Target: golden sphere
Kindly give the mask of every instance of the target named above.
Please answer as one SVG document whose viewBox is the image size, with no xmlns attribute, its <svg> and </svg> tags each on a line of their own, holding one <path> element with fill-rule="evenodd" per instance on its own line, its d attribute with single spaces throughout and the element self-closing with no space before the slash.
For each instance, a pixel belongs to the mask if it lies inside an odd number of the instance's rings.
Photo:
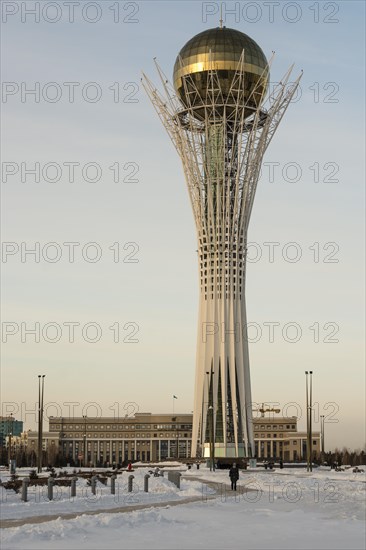
<svg viewBox="0 0 366 550">
<path fill-rule="evenodd" d="M 173 79 L 175 89 L 184 106 L 193 108 L 194 116 L 201 119 L 207 116 L 211 117 L 213 113 L 212 105 L 214 95 L 215 113 L 222 114 L 225 108 L 227 117 L 239 105 L 245 106 L 244 118 L 248 118 L 260 104 L 268 87 L 269 75 L 269 69 L 266 57 L 261 49 L 255 41 L 245 34 L 237 30 L 224 27 L 218 27 L 201 32 L 188 41 L 183 47 L 179 53 L 174 66 Z M 244 73 L 240 88 L 236 87 L 229 93 L 243 51 L 244 49 Z M 208 85 L 209 71 L 214 69 L 217 73 L 220 85 L 220 91 L 214 90 Z"/>
</svg>

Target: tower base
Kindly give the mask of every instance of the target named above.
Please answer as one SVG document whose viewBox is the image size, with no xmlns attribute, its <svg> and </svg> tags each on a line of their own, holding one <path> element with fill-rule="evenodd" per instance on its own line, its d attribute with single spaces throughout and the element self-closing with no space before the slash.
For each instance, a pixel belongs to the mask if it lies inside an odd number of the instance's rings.
<svg viewBox="0 0 366 550">
<path fill-rule="evenodd" d="M 226 445 L 223 443 L 218 443 L 216 442 L 214 446 L 214 455 L 215 459 L 230 458 L 234 459 L 239 458 L 246 458 L 245 449 L 244 444 L 238 444 L 238 453 L 236 453 L 235 444 L 233 443 L 227 443 Z M 204 443 L 203 448 L 203 458 L 210 458 L 210 443 Z"/>
</svg>

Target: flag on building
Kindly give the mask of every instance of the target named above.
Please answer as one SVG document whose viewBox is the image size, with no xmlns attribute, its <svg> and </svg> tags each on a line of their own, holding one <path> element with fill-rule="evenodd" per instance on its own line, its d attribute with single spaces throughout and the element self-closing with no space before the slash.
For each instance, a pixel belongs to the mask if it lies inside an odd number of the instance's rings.
<svg viewBox="0 0 366 550">
<path fill-rule="evenodd" d="M 174 400 L 175 399 L 178 399 L 177 396 L 173 395 Z"/>
</svg>

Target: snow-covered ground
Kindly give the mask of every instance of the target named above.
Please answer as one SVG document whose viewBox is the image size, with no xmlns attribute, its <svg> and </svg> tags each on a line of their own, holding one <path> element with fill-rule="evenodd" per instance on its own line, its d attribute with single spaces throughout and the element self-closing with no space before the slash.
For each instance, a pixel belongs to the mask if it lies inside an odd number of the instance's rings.
<svg viewBox="0 0 366 550">
<path fill-rule="evenodd" d="M 189 481 L 181 480 L 180 490 L 167 479 L 167 472 L 164 477 L 150 477 L 148 493 L 144 492 L 144 476 L 149 473 L 150 468 L 139 468 L 131 472 L 125 472 L 117 477 L 115 487 L 115 494 L 111 495 L 110 478 L 107 485 L 97 481 L 96 492 L 94 496 L 86 479 L 78 478 L 76 486 L 76 497 L 71 497 L 70 487 L 54 487 L 53 501 L 48 500 L 48 491 L 47 486 L 29 486 L 28 491 L 28 502 L 22 502 L 20 493 L 16 494 L 13 490 L 6 490 L 0 486 L 1 510 L 1 520 L 18 519 L 48 515 L 76 513 L 97 510 L 103 510 L 145 504 L 178 500 L 189 497 L 201 497 L 203 484 L 198 481 Z M 130 474 L 134 476 L 132 492 L 128 492 L 128 478 Z M 19 469 L 20 479 L 30 471 Z M 72 474 L 73 468 L 65 468 L 63 470 Z M 7 481 L 8 475 L 1 475 L 2 481 Z M 212 494 L 214 490 L 208 489 Z"/>
<path fill-rule="evenodd" d="M 361 549 L 365 548 L 365 474 L 353 474 L 352 470 L 337 472 L 317 469 L 311 473 L 298 469 L 288 469 L 272 471 L 250 470 L 241 472 L 237 493 L 227 489 L 228 471 L 211 472 L 203 467 L 186 471 L 180 491 L 165 478 L 150 478 L 150 493 L 143 493 L 143 477 L 148 469 L 142 468 L 133 473 L 140 490 L 132 496 L 136 502 L 127 502 L 122 480 L 127 480 L 127 474 L 122 474 L 119 500 L 108 494 L 111 487 L 99 486 L 99 499 L 94 504 L 84 481 L 78 482 L 78 496 L 72 500 L 66 498 L 51 502 L 46 499 L 46 488 L 43 499 L 22 503 L 19 495 L 6 495 L 2 503 L 2 518 L 23 518 L 49 514 L 80 513 L 75 519 L 61 519 L 2 529 L 2 549 L 71 549 L 121 548 L 132 549 L 154 548 L 270 549 Z M 123 513 L 102 512 L 95 515 L 84 515 L 83 511 L 126 506 L 146 503 L 146 509 Z M 197 502 L 154 509 L 153 502 L 178 501 L 187 496 L 200 498 Z M 203 482 L 204 480 L 215 481 L 217 494 L 215 499 L 205 498 L 213 493 Z M 202 482 L 191 478 L 200 478 Z"/>
</svg>

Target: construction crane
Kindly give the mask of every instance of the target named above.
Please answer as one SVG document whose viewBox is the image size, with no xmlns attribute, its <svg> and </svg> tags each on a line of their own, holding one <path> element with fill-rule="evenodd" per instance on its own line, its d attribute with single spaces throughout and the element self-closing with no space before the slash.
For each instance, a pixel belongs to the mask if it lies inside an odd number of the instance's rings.
<svg viewBox="0 0 366 550">
<path fill-rule="evenodd" d="M 273 408 L 265 408 L 265 403 L 262 403 L 262 407 L 258 409 L 254 409 L 253 412 L 259 412 L 261 413 L 261 417 L 265 417 L 265 413 L 269 413 L 272 412 L 277 413 L 277 414 L 281 412 L 281 409 Z"/>
</svg>

